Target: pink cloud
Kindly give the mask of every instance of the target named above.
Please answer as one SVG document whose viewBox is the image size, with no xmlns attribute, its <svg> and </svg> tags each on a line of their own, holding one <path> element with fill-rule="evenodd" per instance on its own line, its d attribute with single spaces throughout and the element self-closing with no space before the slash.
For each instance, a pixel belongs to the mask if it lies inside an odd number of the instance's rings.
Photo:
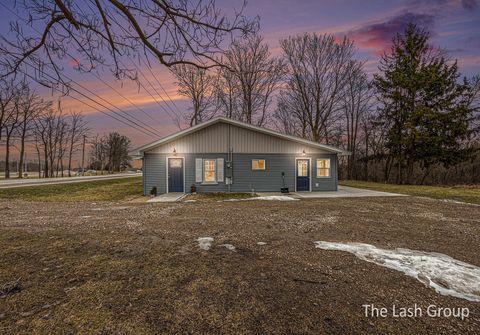
<svg viewBox="0 0 480 335">
<path fill-rule="evenodd" d="M 410 23 L 415 24 L 420 27 L 429 30 L 433 27 L 435 20 L 435 15 L 423 14 L 408 12 L 394 16 L 381 22 L 368 23 L 358 28 L 349 31 L 345 34 L 354 41 L 357 46 L 364 48 L 373 49 L 376 55 L 381 54 L 390 47 L 392 40 L 398 33 L 402 33 Z"/>
</svg>

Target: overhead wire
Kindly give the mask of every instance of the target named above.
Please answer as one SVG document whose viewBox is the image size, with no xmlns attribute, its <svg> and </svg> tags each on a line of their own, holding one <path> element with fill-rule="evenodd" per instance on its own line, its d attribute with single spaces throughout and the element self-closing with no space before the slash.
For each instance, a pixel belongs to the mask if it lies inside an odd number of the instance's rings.
<svg viewBox="0 0 480 335">
<path fill-rule="evenodd" d="M 149 128 L 148 131 L 158 136 L 158 130 L 149 125 L 132 115 L 127 113 L 116 106 L 110 102 L 106 99 L 98 95 L 69 77 L 64 75 L 66 79 L 76 84 L 110 105 L 119 110 L 119 111 L 124 114 L 128 116 L 126 117 L 121 116 L 128 121 L 144 129 Z M 136 108 L 141 111 L 152 119 L 154 122 L 159 122 L 153 118 L 146 112 L 126 97 L 113 87 L 107 83 L 102 79 L 95 73 L 91 72 L 95 77 L 108 87 L 115 91 L 118 95 L 125 99 Z M 16 12 L 7 7 L 2 3 L 0 1 L 0 5 L 8 10 L 20 19 L 23 20 Z M 75 57 L 68 53 L 67 54 L 71 59 L 76 60 Z M 106 107 L 92 99 L 91 100 L 105 108 Z M 31 27 L 36 31 L 40 33 L 35 27 Z M 143 124 L 145 127 L 138 124 L 139 123 Z M 116 112 L 110 109 L 113 113 L 117 113 Z M 57 91 L 63 93 L 63 92 L 57 89 Z M 54 42 L 58 45 L 56 41 Z M 33 79 L 36 80 L 36 78 Z"/>
</svg>

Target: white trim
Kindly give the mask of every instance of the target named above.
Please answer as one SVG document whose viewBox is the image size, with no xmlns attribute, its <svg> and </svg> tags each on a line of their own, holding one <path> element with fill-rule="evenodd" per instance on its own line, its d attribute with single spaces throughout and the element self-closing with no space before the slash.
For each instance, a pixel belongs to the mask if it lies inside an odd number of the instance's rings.
<svg viewBox="0 0 480 335">
<path fill-rule="evenodd" d="M 169 179 L 168 181 L 169 174 L 168 176 L 169 168 L 169 159 L 177 158 L 178 159 L 179 158 L 183 160 L 182 164 L 183 174 L 183 189 L 184 187 L 183 193 L 186 193 L 186 189 L 185 170 L 186 170 L 185 163 L 185 157 L 183 156 L 167 156 L 166 159 L 166 193 L 169 193 L 169 188 L 168 190 L 169 184 Z"/>
<path fill-rule="evenodd" d="M 328 179 L 332 178 L 331 158 L 325 158 L 319 157 L 321 158 L 316 158 L 315 161 L 316 165 L 315 170 L 316 177 L 314 178 L 321 179 Z M 318 160 L 329 160 L 329 166 L 328 170 L 329 172 L 329 176 L 318 176 Z M 328 168 L 324 168 L 322 169 L 326 169 Z"/>
<path fill-rule="evenodd" d="M 202 158 L 202 185 L 218 185 L 217 174 L 217 158 Z M 205 181 L 205 161 L 214 161 L 215 177 L 215 181 Z"/>
<path fill-rule="evenodd" d="M 142 156 L 145 150 L 150 149 L 159 145 L 164 144 L 202 129 L 214 124 L 221 122 L 256 131 L 269 135 L 307 145 L 313 147 L 322 149 L 328 152 L 346 155 L 350 154 L 349 152 L 333 147 L 303 139 L 298 137 L 281 133 L 265 128 L 245 123 L 225 117 L 217 117 L 210 120 L 160 139 L 138 148 L 134 151 L 133 155 Z"/>
<path fill-rule="evenodd" d="M 298 166 L 297 164 L 297 160 L 309 160 L 309 191 L 307 192 L 312 192 L 312 178 L 313 180 L 312 173 L 312 164 L 311 157 L 295 157 L 295 179 L 294 177 L 295 185 L 295 192 L 299 192 L 297 190 L 297 170 Z"/>
<path fill-rule="evenodd" d="M 252 158 L 251 161 L 251 171 L 265 171 L 266 169 L 266 159 L 264 158 Z M 253 161 L 257 160 L 255 161 L 262 161 L 263 159 L 264 163 L 264 167 L 263 168 L 259 168 L 255 169 L 253 167 Z"/>
</svg>

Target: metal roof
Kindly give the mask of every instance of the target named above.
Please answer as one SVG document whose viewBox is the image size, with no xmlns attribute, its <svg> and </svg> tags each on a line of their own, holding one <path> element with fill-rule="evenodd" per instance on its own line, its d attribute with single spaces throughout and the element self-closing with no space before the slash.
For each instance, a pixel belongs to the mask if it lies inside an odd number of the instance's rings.
<svg viewBox="0 0 480 335">
<path fill-rule="evenodd" d="M 143 156 L 143 153 L 148 150 L 158 146 L 172 141 L 203 129 L 210 126 L 221 122 L 248 129 L 283 139 L 322 149 L 326 151 L 343 155 L 347 155 L 350 153 L 335 147 L 318 143 L 294 136 L 285 134 L 265 128 L 249 124 L 221 116 L 220 116 L 181 131 L 175 133 L 140 147 L 134 150 L 134 155 Z"/>
</svg>

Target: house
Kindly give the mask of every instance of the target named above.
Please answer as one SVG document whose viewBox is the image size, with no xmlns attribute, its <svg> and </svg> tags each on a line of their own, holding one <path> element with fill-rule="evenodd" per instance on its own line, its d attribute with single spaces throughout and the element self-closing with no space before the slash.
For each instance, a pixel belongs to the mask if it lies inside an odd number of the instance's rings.
<svg viewBox="0 0 480 335">
<path fill-rule="evenodd" d="M 347 154 L 343 150 L 234 120 L 224 117 L 218 117 L 211 120 L 192 127 L 138 148 L 136 153 L 143 161 L 143 193 L 148 196 L 155 187 L 157 194 L 172 192 L 184 192 L 189 193 L 194 185 L 197 192 L 280 192 L 282 187 L 287 187 L 290 192 L 315 191 L 337 191 L 338 171 L 338 155 Z"/>
</svg>

